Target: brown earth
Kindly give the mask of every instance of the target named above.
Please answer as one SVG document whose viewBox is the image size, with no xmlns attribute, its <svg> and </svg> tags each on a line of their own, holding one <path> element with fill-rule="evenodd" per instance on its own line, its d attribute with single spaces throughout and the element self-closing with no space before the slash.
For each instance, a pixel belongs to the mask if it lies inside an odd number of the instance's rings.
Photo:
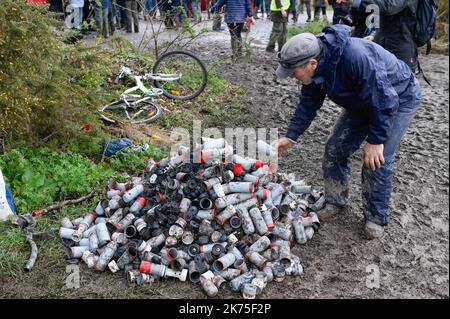
<svg viewBox="0 0 450 319">
<path fill-rule="evenodd" d="M 448 275 L 448 251 L 449 185 L 448 178 L 449 108 L 448 55 L 421 56 L 421 64 L 433 86 L 431 87 L 421 80 L 423 99 L 422 105 L 406 134 L 397 155 L 391 205 L 391 220 L 383 240 L 367 241 L 362 232 L 363 222 L 360 180 L 362 157 L 362 150 L 354 153 L 350 211 L 325 223 L 311 243 L 294 249 L 305 263 L 305 275 L 279 284 L 275 284 L 265 290 L 263 297 L 272 298 L 332 298 L 336 297 L 389 298 L 440 298 L 449 296 Z M 221 74 L 228 80 L 246 88 L 248 104 L 241 116 L 232 122 L 226 123 L 227 127 L 279 127 L 282 132 L 287 126 L 298 99 L 298 87 L 294 80 L 277 80 L 274 74 L 276 66 L 273 55 L 258 51 L 249 63 L 224 63 Z M 280 159 L 280 168 L 286 172 L 294 172 L 316 187 L 321 188 L 323 184 L 321 173 L 321 160 L 326 139 L 340 111 L 338 106 L 327 100 L 309 129 L 300 139 L 300 143 Z M 380 273 L 380 289 L 368 289 L 365 284 L 372 266 L 377 266 Z"/>
<path fill-rule="evenodd" d="M 363 216 L 361 212 L 360 181 L 362 154 L 359 150 L 353 157 L 353 169 L 350 209 L 343 215 L 322 223 L 322 228 L 314 237 L 312 241 L 301 247 L 297 245 L 293 250 L 303 261 L 305 275 L 289 278 L 281 283 L 272 283 L 262 292 L 261 298 L 449 298 L 449 158 L 449 63 L 447 55 L 433 55 L 421 58 L 422 66 L 434 87 L 427 86 L 421 79 L 423 99 L 422 105 L 406 134 L 397 155 L 391 205 L 391 221 L 383 238 L 379 240 L 367 241 L 362 234 Z M 81 265 L 81 286 L 75 290 L 64 288 L 65 262 L 61 255 L 61 260 L 49 263 L 41 259 L 30 274 L 16 273 L 0 276 L 0 296 L 9 297 L 115 298 L 206 298 L 199 286 L 172 280 L 163 280 L 150 286 L 140 287 L 130 286 L 124 277 L 107 273 L 96 273 Z M 248 62 L 230 63 L 228 51 L 228 42 L 216 41 L 213 46 L 196 48 L 196 52 L 205 52 L 201 57 L 207 61 L 217 58 L 222 59 L 219 74 L 245 90 L 245 107 L 240 116 L 221 124 L 220 127 L 278 127 L 282 130 L 286 128 L 298 98 L 298 85 L 292 80 L 280 81 L 275 78 L 274 71 L 276 67 L 275 57 L 258 49 Z M 340 111 L 338 107 L 327 100 L 314 121 L 295 148 L 287 152 L 280 161 L 280 167 L 283 171 L 296 173 L 317 188 L 322 188 L 321 161 L 325 141 Z M 380 287 L 371 289 L 366 285 L 371 267 L 378 267 L 380 275 Z M 218 298 L 235 298 L 241 296 L 226 290 L 221 291 Z"/>
</svg>

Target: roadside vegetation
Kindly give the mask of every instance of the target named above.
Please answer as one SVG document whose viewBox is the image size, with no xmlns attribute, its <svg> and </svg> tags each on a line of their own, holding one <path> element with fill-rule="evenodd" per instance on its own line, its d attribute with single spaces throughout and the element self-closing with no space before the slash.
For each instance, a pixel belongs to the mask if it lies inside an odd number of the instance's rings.
<svg viewBox="0 0 450 319">
<path fill-rule="evenodd" d="M 112 179 L 125 180 L 140 173 L 149 157 L 158 160 L 169 155 L 169 136 L 172 129 L 179 126 L 190 129 L 194 119 L 202 120 L 202 126 L 214 125 L 231 109 L 239 109 L 243 92 L 216 74 L 217 63 L 207 64 L 209 80 L 206 90 L 194 101 L 174 101 L 163 98 L 158 102 L 166 109 L 161 119 L 151 125 L 137 127 L 123 126 L 107 126 L 99 118 L 98 107 L 117 99 L 129 83 L 114 84 L 113 80 L 125 59 L 137 73 L 149 71 L 156 59 L 154 52 L 144 52 L 121 37 L 114 37 L 107 47 L 95 44 L 89 45 L 61 31 L 63 23 L 45 10 L 44 6 L 27 5 L 25 0 L 4 0 L 0 9 L 0 167 L 13 195 L 18 214 L 28 213 L 68 199 L 74 199 L 95 192 L 94 198 L 79 205 L 64 208 L 57 212 L 39 218 L 39 230 L 47 230 L 56 226 L 63 216 L 73 216 L 92 211 L 96 203 L 102 196 L 106 183 Z M 29 250 L 24 233 L 14 227 L 8 222 L 0 222 L 0 273 L 20 272 Z M 108 158 L 102 156 L 101 141 L 108 141 L 127 136 L 136 145 L 148 144 L 146 151 L 124 152 Z M 64 250 L 55 238 L 42 240 L 42 259 L 50 263 L 63 259 Z"/>
<path fill-rule="evenodd" d="M 321 32 L 323 28 L 324 28 L 329 25 L 331 25 L 326 21 L 314 21 L 302 26 L 296 26 L 296 25 L 288 27 L 288 39 L 289 39 L 296 35 L 301 33 L 308 32 L 313 34 L 317 34 Z"/>
</svg>

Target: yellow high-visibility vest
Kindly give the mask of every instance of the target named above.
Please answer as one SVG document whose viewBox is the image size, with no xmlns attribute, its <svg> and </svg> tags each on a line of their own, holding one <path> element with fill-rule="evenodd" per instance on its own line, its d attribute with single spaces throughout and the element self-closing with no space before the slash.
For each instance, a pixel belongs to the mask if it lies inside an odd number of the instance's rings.
<svg viewBox="0 0 450 319">
<path fill-rule="evenodd" d="M 272 0 L 271 3 L 271 11 L 280 11 L 282 10 L 287 11 L 289 9 L 290 5 L 290 0 L 280 0 L 281 2 L 282 7 L 281 8 L 277 8 L 275 0 Z"/>
</svg>

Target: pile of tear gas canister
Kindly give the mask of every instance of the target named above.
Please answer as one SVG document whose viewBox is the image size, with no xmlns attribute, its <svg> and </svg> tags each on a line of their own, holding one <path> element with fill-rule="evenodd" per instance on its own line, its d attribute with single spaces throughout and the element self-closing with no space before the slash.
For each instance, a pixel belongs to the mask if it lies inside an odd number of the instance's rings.
<svg viewBox="0 0 450 319">
<path fill-rule="evenodd" d="M 307 243 L 320 228 L 320 222 L 315 212 L 324 206 L 324 195 L 301 181 L 295 181 L 287 175 L 276 172 L 276 155 L 274 149 L 262 140 L 257 142 L 257 153 L 266 155 L 267 161 L 244 158 L 233 153 L 233 148 L 223 139 L 202 138 L 201 143 L 192 148 L 180 147 L 175 154 L 156 163 L 151 159 L 143 173 L 127 182 L 111 181 L 106 190 L 106 198 L 98 203 L 94 212 L 74 220 L 63 218 L 58 235 L 68 248 L 69 262 L 83 260 L 87 267 L 100 271 L 108 270 L 114 273 L 123 273 L 130 282 L 138 285 L 149 284 L 168 277 L 201 285 L 204 292 L 210 297 L 218 295 L 219 291 L 227 286 L 234 292 L 241 292 L 244 298 L 252 299 L 261 293 L 270 281 L 281 282 L 288 276 L 300 276 L 304 271 L 299 257 L 293 254 L 291 249 L 295 243 L 302 245 Z"/>
</svg>

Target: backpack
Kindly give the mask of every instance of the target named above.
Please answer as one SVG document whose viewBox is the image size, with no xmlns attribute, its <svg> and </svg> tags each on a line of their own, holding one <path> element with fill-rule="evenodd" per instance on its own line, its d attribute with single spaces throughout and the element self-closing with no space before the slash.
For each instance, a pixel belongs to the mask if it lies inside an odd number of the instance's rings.
<svg viewBox="0 0 450 319">
<path fill-rule="evenodd" d="M 148 149 L 150 145 L 146 144 L 141 145 L 143 146 L 135 145 L 134 145 L 132 141 L 130 139 L 126 138 L 121 138 L 110 141 L 102 140 L 101 143 L 102 151 L 102 155 L 106 157 L 110 157 L 122 151 L 125 152 L 144 151 Z"/>
<path fill-rule="evenodd" d="M 433 37 L 435 33 L 436 27 L 437 14 L 438 6 L 435 0 L 418 0 L 418 6 L 416 15 L 417 21 L 415 31 L 415 41 L 418 47 L 422 47 L 426 44 L 427 45 L 426 54 L 429 54 L 431 50 L 431 43 L 430 41 Z"/>
<path fill-rule="evenodd" d="M 109 141 L 103 140 L 101 142 L 102 152 L 103 156 L 108 157 L 110 157 L 121 151 L 133 146 L 133 144 L 131 140 L 127 138 L 119 138 L 121 139 L 116 139 L 112 141 L 107 142 Z"/>
</svg>

